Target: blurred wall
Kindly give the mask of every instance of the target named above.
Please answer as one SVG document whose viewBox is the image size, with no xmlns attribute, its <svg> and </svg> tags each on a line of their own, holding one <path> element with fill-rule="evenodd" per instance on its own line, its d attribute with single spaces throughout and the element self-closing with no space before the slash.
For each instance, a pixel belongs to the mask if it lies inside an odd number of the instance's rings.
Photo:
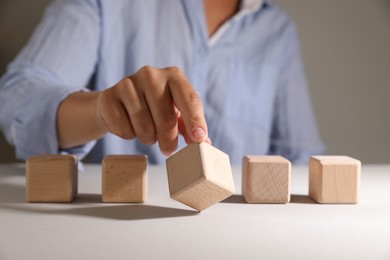
<svg viewBox="0 0 390 260">
<path fill-rule="evenodd" d="M 303 0 L 274 0 L 287 11 L 297 24 L 302 44 L 302 50 L 315 111 L 322 136 L 327 146 L 329 154 L 346 154 L 360 159 L 365 163 L 390 163 L 390 155 L 389 151 L 390 143 L 390 46 L 390 0 L 351 0 L 335 1 Z M 0 75 L 4 73 L 6 65 L 17 53 L 30 36 L 35 25 L 39 20 L 45 7 L 51 0 L 0 0 Z M 14 150 L 6 143 L 0 133 L 0 162 L 14 161 Z"/>
<path fill-rule="evenodd" d="M 360 159 L 366 163 L 390 163 L 390 43 L 390 0 L 353 0 L 331 1 L 307 0 L 276 0 L 289 14 L 297 24 L 302 44 L 303 55 L 314 107 L 322 136 L 327 146 L 329 154 L 346 154 Z"/>
</svg>

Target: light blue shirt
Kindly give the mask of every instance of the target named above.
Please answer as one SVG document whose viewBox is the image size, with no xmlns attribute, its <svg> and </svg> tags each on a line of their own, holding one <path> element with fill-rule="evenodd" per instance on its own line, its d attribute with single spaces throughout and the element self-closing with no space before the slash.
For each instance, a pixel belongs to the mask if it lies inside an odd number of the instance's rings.
<svg viewBox="0 0 390 260">
<path fill-rule="evenodd" d="M 0 82 L 0 125 L 8 141 L 15 146 L 18 159 L 25 159 L 34 154 L 49 153 L 76 153 L 81 159 L 92 150 L 91 157 L 94 162 L 100 162 L 105 154 L 126 154 L 143 153 L 148 155 L 151 163 L 163 163 L 166 158 L 160 152 L 157 145 L 145 146 L 138 140 L 126 141 L 109 133 L 99 141 L 61 152 L 58 147 L 56 127 L 56 113 L 60 102 L 72 92 L 85 90 L 89 82 L 93 90 L 103 90 L 114 85 L 122 78 L 134 73 L 145 65 L 160 67 L 177 66 L 183 71 L 199 94 L 203 103 L 210 136 L 214 146 L 229 154 L 232 164 L 240 164 L 244 155 L 281 154 L 295 163 L 306 163 L 309 156 L 323 152 L 323 146 L 318 134 L 303 69 L 296 28 L 285 13 L 269 1 L 244 1 L 238 14 L 224 24 L 214 36 L 208 37 L 203 4 L 201 0 L 114 0 L 61 0 L 51 4 L 29 42 L 11 64 Z M 184 147 L 184 141 L 180 138 L 180 148 Z"/>
</svg>

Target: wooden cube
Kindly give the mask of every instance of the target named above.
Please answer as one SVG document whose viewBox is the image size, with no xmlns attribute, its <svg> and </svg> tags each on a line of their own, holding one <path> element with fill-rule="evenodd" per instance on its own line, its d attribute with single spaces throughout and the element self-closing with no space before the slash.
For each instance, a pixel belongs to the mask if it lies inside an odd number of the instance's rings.
<svg viewBox="0 0 390 260">
<path fill-rule="evenodd" d="M 234 194 L 235 190 L 233 178 L 230 163 L 229 156 L 216 148 L 206 143 L 194 143 L 181 150 L 166 160 L 169 185 L 170 197 L 195 209 L 201 211 L 217 203 Z"/>
<path fill-rule="evenodd" d="M 76 155 L 37 155 L 29 158 L 26 162 L 26 197 L 28 202 L 71 202 L 75 197 L 77 193 L 78 178 L 77 159 Z"/>
<path fill-rule="evenodd" d="M 291 173 L 291 162 L 281 156 L 246 156 L 243 158 L 242 177 L 242 194 L 247 203 L 287 203 L 290 201 Z"/>
<path fill-rule="evenodd" d="M 320 203 L 349 203 L 353 204 L 358 202 L 359 196 L 360 177 L 361 167 L 361 162 L 350 157 L 344 156 L 314 156 L 310 158 L 309 173 L 309 196 L 314 200 Z"/>
<path fill-rule="evenodd" d="M 103 202 L 141 203 L 147 200 L 147 155 L 108 155 L 103 159 L 102 174 L 102 198 Z"/>
</svg>

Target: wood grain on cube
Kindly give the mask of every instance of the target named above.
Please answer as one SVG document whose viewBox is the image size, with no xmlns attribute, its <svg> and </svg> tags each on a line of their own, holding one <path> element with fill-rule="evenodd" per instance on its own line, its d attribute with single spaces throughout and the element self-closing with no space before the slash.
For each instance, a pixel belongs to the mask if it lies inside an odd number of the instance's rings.
<svg viewBox="0 0 390 260">
<path fill-rule="evenodd" d="M 194 143 L 181 150 L 166 160 L 169 185 L 170 196 L 174 199 L 199 211 L 201 211 L 217 203 L 234 194 L 235 190 L 233 178 L 230 163 L 229 156 L 216 148 L 206 143 L 198 144 Z"/>
<path fill-rule="evenodd" d="M 309 173 L 309 196 L 314 200 L 320 203 L 349 203 L 353 204 L 358 203 L 359 197 L 359 192 L 361 168 L 361 162 L 353 158 L 346 156 L 314 156 L 310 158 Z"/>
<path fill-rule="evenodd" d="M 242 179 L 242 194 L 247 203 L 287 203 L 290 201 L 291 173 L 291 162 L 281 156 L 246 156 L 243 158 Z"/>
<path fill-rule="evenodd" d="M 28 202 L 71 202 L 75 197 L 77 193 L 78 183 L 77 157 L 73 155 L 37 155 L 29 158 L 26 162 L 26 197 Z"/>
<path fill-rule="evenodd" d="M 104 158 L 102 165 L 102 198 L 103 202 L 112 202 L 135 203 L 141 203 L 146 201 L 148 189 L 147 188 L 147 155 L 109 155 Z"/>
</svg>

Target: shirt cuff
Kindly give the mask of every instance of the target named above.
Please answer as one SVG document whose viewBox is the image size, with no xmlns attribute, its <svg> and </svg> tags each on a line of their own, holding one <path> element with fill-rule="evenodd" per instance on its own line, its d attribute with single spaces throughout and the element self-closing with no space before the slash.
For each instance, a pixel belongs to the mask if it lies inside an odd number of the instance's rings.
<svg viewBox="0 0 390 260">
<path fill-rule="evenodd" d="M 63 100 L 72 93 L 89 90 L 84 88 L 75 89 L 52 87 L 37 87 L 34 91 L 30 91 L 29 97 L 24 100 L 17 109 L 16 114 L 13 120 L 11 128 L 11 132 L 16 151 L 16 158 L 24 160 L 33 155 L 40 154 L 52 154 L 67 153 L 76 154 L 80 161 L 93 147 L 96 143 L 93 141 L 81 146 L 72 149 L 60 150 L 58 146 L 56 120 L 58 107 Z"/>
</svg>

